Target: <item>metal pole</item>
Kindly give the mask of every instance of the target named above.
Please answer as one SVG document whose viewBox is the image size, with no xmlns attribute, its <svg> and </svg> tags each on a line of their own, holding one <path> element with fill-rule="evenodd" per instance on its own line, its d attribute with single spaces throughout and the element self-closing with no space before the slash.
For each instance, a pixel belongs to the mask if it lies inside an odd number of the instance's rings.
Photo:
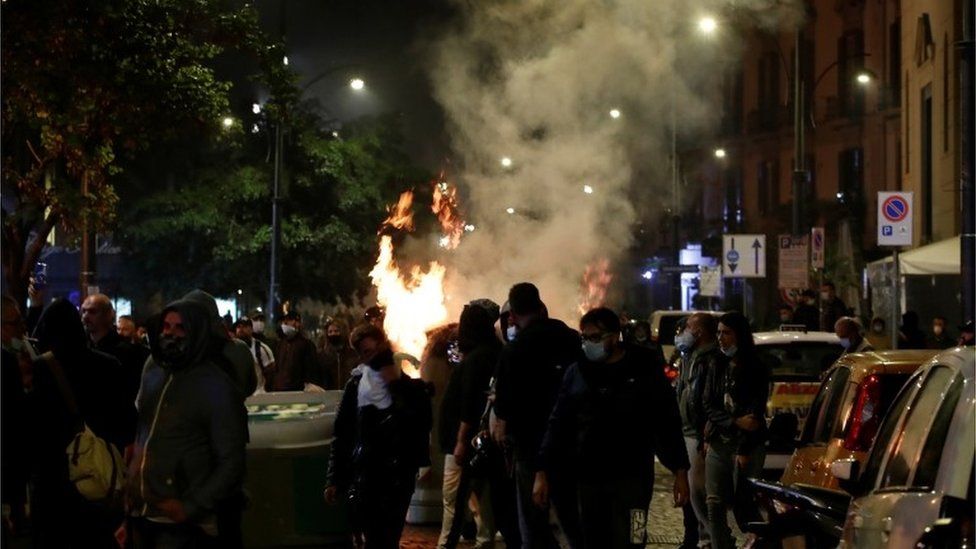
<svg viewBox="0 0 976 549">
<path fill-rule="evenodd" d="M 802 27 L 798 27 L 795 34 L 794 76 L 793 80 L 794 88 L 794 167 L 792 183 L 792 221 L 791 225 L 792 235 L 797 236 L 802 234 L 800 227 L 801 222 L 802 190 L 806 178 L 804 152 L 804 115 L 801 54 L 802 38 Z"/>
<path fill-rule="evenodd" d="M 680 263 L 680 237 L 679 233 L 681 224 L 680 213 L 680 183 L 679 185 L 676 133 L 675 104 L 673 87 L 670 91 L 671 107 L 670 111 L 671 141 L 671 161 L 673 204 L 674 210 L 672 220 L 672 235 L 673 261 L 676 268 Z M 681 272 L 676 272 L 671 275 L 671 305 L 677 310 L 682 309 Z"/>
<path fill-rule="evenodd" d="M 891 319 L 890 333 L 891 341 L 891 349 L 898 349 L 898 327 L 900 319 L 900 288 L 900 271 L 899 252 L 898 248 L 894 248 L 893 255 L 893 272 L 894 272 L 891 313 L 890 317 Z"/>
<path fill-rule="evenodd" d="M 747 310 L 747 300 L 748 278 L 742 278 L 742 314 L 748 317 Z"/>
<path fill-rule="evenodd" d="M 974 201 L 973 172 L 976 167 L 976 152 L 973 137 L 976 132 L 976 111 L 973 104 L 974 54 L 974 10 L 971 2 L 963 2 L 963 39 L 958 45 L 961 51 L 959 68 L 960 96 L 960 145 L 961 149 L 960 162 L 960 178 L 962 217 L 961 238 L 961 281 L 962 319 L 963 323 L 974 319 L 974 311 L 976 296 L 976 240 L 976 215 Z"/>
<path fill-rule="evenodd" d="M 282 161 L 282 143 L 281 120 L 279 120 L 275 127 L 272 211 L 272 228 L 270 258 L 270 271 L 267 310 L 266 314 L 270 325 L 274 326 L 277 314 L 278 274 L 278 248 L 280 244 L 280 176 Z"/>
<path fill-rule="evenodd" d="M 82 230 L 79 254 L 79 302 L 83 302 L 89 294 L 89 289 L 94 285 L 95 279 L 95 235 L 91 229 L 90 216 L 90 211 L 88 207 L 89 188 L 88 181 L 86 176 L 82 176 L 81 190 L 83 199 L 87 205 L 82 220 Z"/>
</svg>

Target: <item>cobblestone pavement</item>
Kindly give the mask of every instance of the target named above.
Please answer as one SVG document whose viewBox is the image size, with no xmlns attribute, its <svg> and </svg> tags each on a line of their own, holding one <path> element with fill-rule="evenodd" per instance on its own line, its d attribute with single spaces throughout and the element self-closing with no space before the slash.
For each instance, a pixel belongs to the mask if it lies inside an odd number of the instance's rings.
<svg viewBox="0 0 976 549">
<path fill-rule="evenodd" d="M 656 464 L 654 493 L 649 511 L 648 528 L 648 548 L 676 547 L 681 543 L 683 535 L 682 513 L 680 509 L 673 508 L 671 503 L 672 497 L 671 492 L 673 484 L 673 478 L 669 471 L 660 464 Z M 425 549 L 435 547 L 439 531 L 439 526 L 416 526 L 412 525 L 407 527 L 405 534 L 401 542 L 401 549 Z M 504 549 L 504 543 L 500 542 L 495 546 L 499 549 Z M 460 545 L 465 548 L 473 547 L 473 544 L 468 543 Z M 730 523 L 735 522 L 729 514 Z"/>
</svg>

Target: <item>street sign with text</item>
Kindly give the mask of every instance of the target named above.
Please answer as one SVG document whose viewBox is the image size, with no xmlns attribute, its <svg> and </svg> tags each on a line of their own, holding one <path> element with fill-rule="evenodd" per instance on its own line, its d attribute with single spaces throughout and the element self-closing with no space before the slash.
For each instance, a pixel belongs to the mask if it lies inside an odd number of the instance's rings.
<svg viewBox="0 0 976 549">
<path fill-rule="evenodd" d="M 789 235 L 779 235 L 778 239 L 779 247 L 779 260 L 778 287 L 782 289 L 787 288 L 805 289 L 809 286 L 807 237 L 796 237 Z"/>
<path fill-rule="evenodd" d="M 766 248 L 765 235 L 759 234 L 732 234 L 723 236 L 723 259 L 722 263 L 723 277 L 728 278 L 764 278 L 766 274 Z"/>
<path fill-rule="evenodd" d="M 811 233 L 810 260 L 810 266 L 815 269 L 823 269 L 825 264 L 825 233 L 823 227 L 813 227 Z"/>
<path fill-rule="evenodd" d="M 913 242 L 913 192 L 878 192 L 878 213 L 877 217 L 878 235 L 878 246 L 911 246 Z"/>
<path fill-rule="evenodd" d="M 699 294 L 706 297 L 721 297 L 721 267 L 712 267 L 702 266 L 700 273 L 700 287 Z"/>
</svg>

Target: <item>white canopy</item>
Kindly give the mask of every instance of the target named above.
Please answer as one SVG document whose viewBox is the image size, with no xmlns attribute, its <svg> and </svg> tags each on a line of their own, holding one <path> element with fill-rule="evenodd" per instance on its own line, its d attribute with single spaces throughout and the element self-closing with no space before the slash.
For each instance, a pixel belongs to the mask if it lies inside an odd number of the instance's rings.
<svg viewBox="0 0 976 549">
<path fill-rule="evenodd" d="M 942 275 L 961 274 L 960 261 L 961 246 L 959 235 L 954 237 L 904 252 L 899 255 L 900 265 L 900 275 Z M 892 257 L 888 257 L 874 262 L 869 265 L 880 265 L 892 262 Z"/>
</svg>

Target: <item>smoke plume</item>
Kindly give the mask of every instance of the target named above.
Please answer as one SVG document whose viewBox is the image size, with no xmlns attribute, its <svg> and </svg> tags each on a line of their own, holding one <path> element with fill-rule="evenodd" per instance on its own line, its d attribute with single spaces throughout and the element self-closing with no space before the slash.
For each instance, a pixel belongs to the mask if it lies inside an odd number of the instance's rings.
<svg viewBox="0 0 976 549">
<path fill-rule="evenodd" d="M 468 221 L 477 227 L 448 258 L 451 311 L 470 299 L 488 297 L 502 302 L 514 282 L 531 281 L 537 284 L 552 314 L 572 324 L 577 319 L 581 278 L 587 265 L 605 259 L 616 262 L 632 243 L 634 222 L 659 216 L 672 206 L 670 159 L 672 121 L 680 138 L 709 134 L 718 123 L 722 75 L 735 67 L 742 47 L 736 28 L 789 29 L 800 17 L 800 1 L 757 0 L 733 3 L 702 0 L 535 0 L 517 1 L 457 0 L 457 24 L 443 31 L 431 47 L 430 74 L 436 97 L 445 112 L 454 153 L 455 179 L 466 189 Z M 697 23 L 707 14 L 719 21 L 712 35 L 702 34 Z"/>
</svg>

